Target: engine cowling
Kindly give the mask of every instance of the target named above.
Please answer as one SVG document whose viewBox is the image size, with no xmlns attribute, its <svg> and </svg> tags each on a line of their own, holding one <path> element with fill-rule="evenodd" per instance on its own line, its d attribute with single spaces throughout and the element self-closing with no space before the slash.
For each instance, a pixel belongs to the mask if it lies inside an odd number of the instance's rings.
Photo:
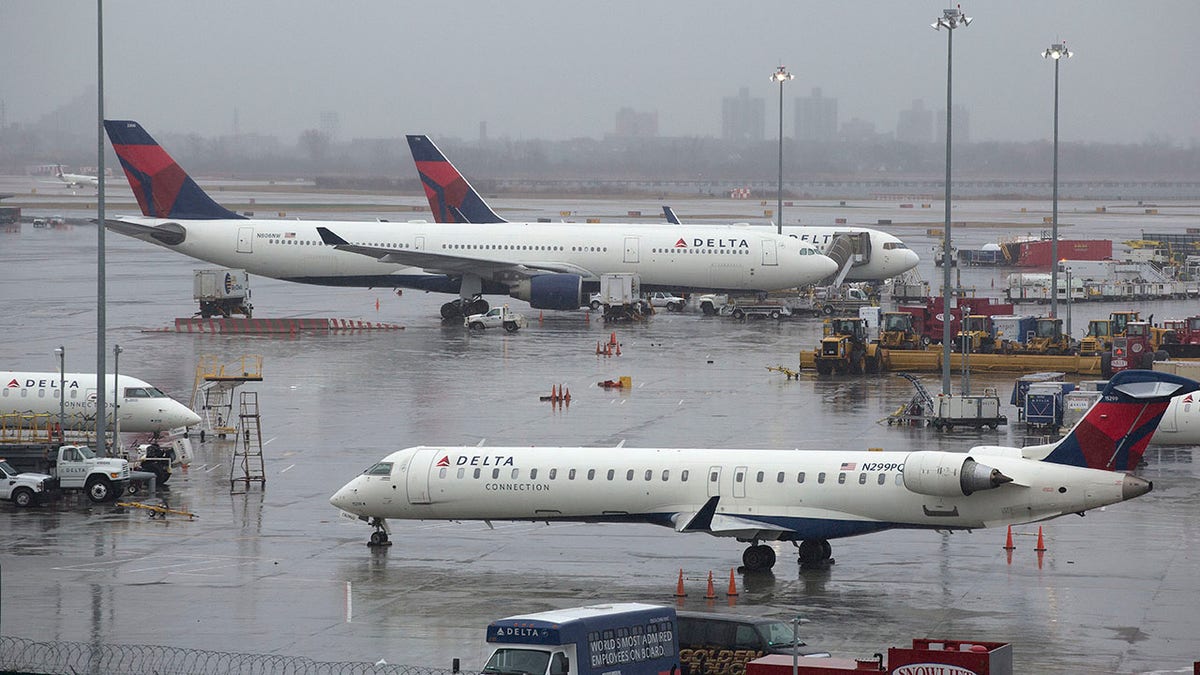
<svg viewBox="0 0 1200 675">
<path fill-rule="evenodd" d="M 528 302 L 533 309 L 575 310 L 583 305 L 582 288 L 582 276 L 574 274 L 543 274 L 519 281 L 510 290 L 510 296 Z"/>
<path fill-rule="evenodd" d="M 906 458 L 903 473 L 903 481 L 906 488 L 920 494 L 951 497 L 966 496 L 974 492 L 996 488 L 1013 480 L 996 469 L 977 462 L 971 457 L 960 454 L 935 451 L 919 451 L 910 453 Z"/>
</svg>

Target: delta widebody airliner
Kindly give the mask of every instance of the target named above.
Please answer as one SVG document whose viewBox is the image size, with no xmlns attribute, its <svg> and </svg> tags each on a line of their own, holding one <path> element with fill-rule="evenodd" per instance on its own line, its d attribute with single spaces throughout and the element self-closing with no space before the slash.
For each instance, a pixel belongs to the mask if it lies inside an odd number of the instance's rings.
<svg viewBox="0 0 1200 675">
<path fill-rule="evenodd" d="M 97 378 L 95 373 L 72 373 L 0 371 L 0 416 L 41 416 L 47 424 L 58 425 L 60 414 L 65 412 L 64 425 L 65 430 L 89 430 L 94 428 L 96 419 Z M 155 387 L 140 379 L 126 375 L 106 374 L 106 389 L 113 387 L 106 401 L 108 429 L 117 428 L 113 421 L 113 391 L 118 392 L 118 422 L 120 432 L 145 433 L 161 433 L 198 424 L 202 419 L 186 406 L 171 398 Z M 60 392 L 65 393 L 60 404 Z"/>
<path fill-rule="evenodd" d="M 701 532 L 749 543 L 742 560 L 748 570 L 770 569 L 777 554 L 764 541 L 792 541 L 801 564 L 819 566 L 832 561 L 829 540 L 898 528 L 964 530 L 1039 521 L 1121 502 L 1150 492 L 1152 483 L 1132 475 L 1171 397 L 1195 391 L 1200 384 L 1173 375 L 1148 371 L 1125 371 L 1112 378 L 1100 399 L 1066 437 L 1057 443 L 1030 447 L 977 446 L 965 453 L 937 451 L 883 452 L 720 449 L 466 447 L 420 446 L 393 452 L 337 491 L 330 499 L 333 506 L 373 526 L 372 545 L 388 544 L 391 531 L 387 520 L 484 520 L 652 523 L 682 532 Z"/>
<path fill-rule="evenodd" d="M 890 234 L 872 229 L 856 227 L 784 226 L 783 234 L 815 247 L 824 254 L 831 256 L 838 247 L 848 266 L 840 281 L 880 281 L 892 278 L 916 267 L 920 258 L 898 238 Z M 499 216 L 428 136 L 410 134 L 407 139 L 435 221 L 441 223 L 510 223 Z M 764 227 L 742 223 L 734 225 L 752 237 L 771 230 Z M 684 225 L 669 207 L 663 207 L 669 225 L 679 226 Z M 687 288 L 664 288 L 660 290 L 687 291 Z"/>
<path fill-rule="evenodd" d="M 605 273 L 638 273 L 642 290 L 674 290 L 762 292 L 811 285 L 835 272 L 837 265 L 814 246 L 791 237 L 732 226 L 593 225 L 532 223 L 468 224 L 271 220 L 247 219 L 216 204 L 135 121 L 105 121 L 106 130 L 144 215 L 140 217 L 122 217 L 105 221 L 109 229 L 219 265 L 245 269 L 248 273 L 303 283 L 338 286 L 411 288 L 459 295 L 441 309 L 444 319 L 488 310 L 483 294 L 509 295 L 528 302 L 536 309 L 579 309 Z"/>
</svg>

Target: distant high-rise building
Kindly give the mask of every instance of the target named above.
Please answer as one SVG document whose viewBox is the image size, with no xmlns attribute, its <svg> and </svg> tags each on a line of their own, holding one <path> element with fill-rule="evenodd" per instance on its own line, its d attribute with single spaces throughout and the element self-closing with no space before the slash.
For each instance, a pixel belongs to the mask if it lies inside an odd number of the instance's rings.
<svg viewBox="0 0 1200 675">
<path fill-rule="evenodd" d="M 840 133 L 841 138 L 848 141 L 873 141 L 878 139 L 879 135 L 876 131 L 874 123 L 855 117 L 848 121 L 841 124 Z"/>
<path fill-rule="evenodd" d="M 813 88 L 811 96 L 795 98 L 795 139 L 801 141 L 831 141 L 836 139 L 838 127 L 837 99 L 823 97 L 821 88 Z"/>
<path fill-rule="evenodd" d="M 340 122 L 338 113 L 335 111 L 324 111 L 320 113 L 320 131 L 324 134 L 326 138 L 332 140 L 336 138 L 339 131 Z"/>
<path fill-rule="evenodd" d="M 724 97 L 722 103 L 722 139 L 732 141 L 762 141 L 765 137 L 765 100 L 761 98 L 750 98 L 748 87 L 741 87 L 737 97 Z"/>
<path fill-rule="evenodd" d="M 922 99 L 914 100 L 910 109 L 900 111 L 896 132 L 896 141 L 912 143 L 930 143 L 935 135 L 933 127 L 934 119 L 933 111 L 925 108 Z"/>
<path fill-rule="evenodd" d="M 952 143 L 969 143 L 970 139 L 969 128 L 970 130 L 968 110 L 963 106 L 957 104 L 953 106 L 952 125 Z M 943 141 L 946 127 L 946 118 L 945 109 L 940 109 L 937 114 L 937 133 Z"/>
<path fill-rule="evenodd" d="M 615 136 L 622 138 L 652 138 L 658 136 L 658 119 L 657 112 L 640 112 L 628 107 L 623 107 L 617 111 L 615 123 Z"/>
</svg>

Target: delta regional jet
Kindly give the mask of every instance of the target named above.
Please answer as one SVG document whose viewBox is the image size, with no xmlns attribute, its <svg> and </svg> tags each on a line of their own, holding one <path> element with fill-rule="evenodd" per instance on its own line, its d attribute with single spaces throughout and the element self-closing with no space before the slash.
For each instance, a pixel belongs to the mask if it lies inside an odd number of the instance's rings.
<svg viewBox="0 0 1200 675">
<path fill-rule="evenodd" d="M 920 258 L 898 238 L 890 234 L 873 229 L 854 227 L 784 226 L 783 234 L 817 247 L 824 255 L 833 255 L 838 247 L 846 262 L 845 273 L 837 281 L 882 281 L 901 274 L 917 266 Z M 509 223 L 493 210 L 428 136 L 408 135 L 407 139 L 435 221 L 441 223 Z M 664 213 L 669 224 L 679 226 L 683 225 L 670 207 L 664 205 Z M 743 223 L 735 226 L 748 233 L 762 233 L 770 230 Z M 689 289 L 672 288 L 663 290 L 685 291 Z"/>
<path fill-rule="evenodd" d="M 1101 397 L 1069 434 L 1057 443 L 1026 447 L 977 446 L 964 453 L 938 451 L 884 452 L 716 449 L 465 447 L 419 446 L 391 453 L 337 491 L 329 500 L 333 506 L 374 527 L 371 544 L 389 544 L 389 520 L 494 520 L 645 523 L 736 539 L 750 544 L 742 556 L 746 570 L 764 570 L 773 567 L 776 553 L 764 541 L 791 541 L 796 547 L 800 565 L 821 566 L 831 563 L 830 540 L 898 528 L 964 530 L 1040 521 L 1117 503 L 1149 493 L 1153 483 L 1132 475 L 1171 397 L 1195 391 L 1200 384 L 1174 375 L 1149 371 L 1123 371 L 1111 379 Z"/>
<path fill-rule="evenodd" d="M 73 188 L 80 188 L 86 185 L 99 188 L 99 177 L 90 175 L 82 174 L 67 173 L 63 171 L 62 165 L 56 165 L 55 176 L 62 182 Z"/>
<path fill-rule="evenodd" d="M 23 372 L 0 371 L 0 416 L 35 415 L 44 418 L 45 424 L 58 425 L 60 414 L 65 412 L 64 430 L 89 430 L 94 428 L 96 419 L 97 377 L 94 373 Z M 113 422 L 114 395 L 106 396 L 106 413 L 109 429 L 119 428 L 120 432 L 160 433 L 197 424 L 201 421 L 200 417 L 186 406 L 174 400 L 152 385 L 131 376 L 107 374 L 105 382 L 117 392 L 117 425 Z M 65 395 L 60 405 L 60 393 L 66 391 Z"/>
<path fill-rule="evenodd" d="M 402 287 L 459 295 L 459 299 L 442 305 L 442 317 L 448 319 L 489 309 L 482 295 L 507 295 L 529 302 L 534 309 L 579 309 L 599 286 L 600 275 L 607 273 L 638 273 L 643 291 L 670 290 L 765 292 L 812 284 L 834 273 L 837 265 L 811 245 L 790 237 L 732 226 L 594 225 L 527 223 L 465 223 L 308 221 L 247 219 L 215 203 L 135 121 L 105 121 L 106 130 L 144 215 L 108 219 L 107 228 L 218 265 L 245 269 L 248 273 L 302 283 L 337 286 Z"/>
</svg>

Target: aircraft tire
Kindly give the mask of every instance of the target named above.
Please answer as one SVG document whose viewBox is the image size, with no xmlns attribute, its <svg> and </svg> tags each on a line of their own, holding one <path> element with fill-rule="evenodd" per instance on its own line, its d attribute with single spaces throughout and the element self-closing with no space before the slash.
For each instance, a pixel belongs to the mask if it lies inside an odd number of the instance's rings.
<svg viewBox="0 0 1200 675">
<path fill-rule="evenodd" d="M 765 545 L 754 545 L 747 547 L 743 554 L 743 564 L 748 571 L 761 571 L 771 569 L 775 562 L 775 554 L 773 549 Z"/>
<path fill-rule="evenodd" d="M 370 537 L 370 546 L 381 546 L 385 545 L 389 542 L 389 538 L 386 532 L 380 531 L 374 531 Z"/>
<path fill-rule="evenodd" d="M 455 301 L 444 303 L 440 309 L 441 318 L 444 320 L 450 320 L 463 317 L 461 300 L 455 300 Z"/>
<path fill-rule="evenodd" d="M 490 307 L 489 303 L 485 299 L 479 298 L 469 303 L 464 303 L 463 315 L 468 316 L 472 314 L 483 314 L 489 311 Z"/>
<path fill-rule="evenodd" d="M 827 540 L 813 539 L 806 539 L 801 542 L 797 549 L 798 562 L 802 565 L 810 565 L 819 563 L 828 557 L 826 549 L 829 546 Z"/>
</svg>

